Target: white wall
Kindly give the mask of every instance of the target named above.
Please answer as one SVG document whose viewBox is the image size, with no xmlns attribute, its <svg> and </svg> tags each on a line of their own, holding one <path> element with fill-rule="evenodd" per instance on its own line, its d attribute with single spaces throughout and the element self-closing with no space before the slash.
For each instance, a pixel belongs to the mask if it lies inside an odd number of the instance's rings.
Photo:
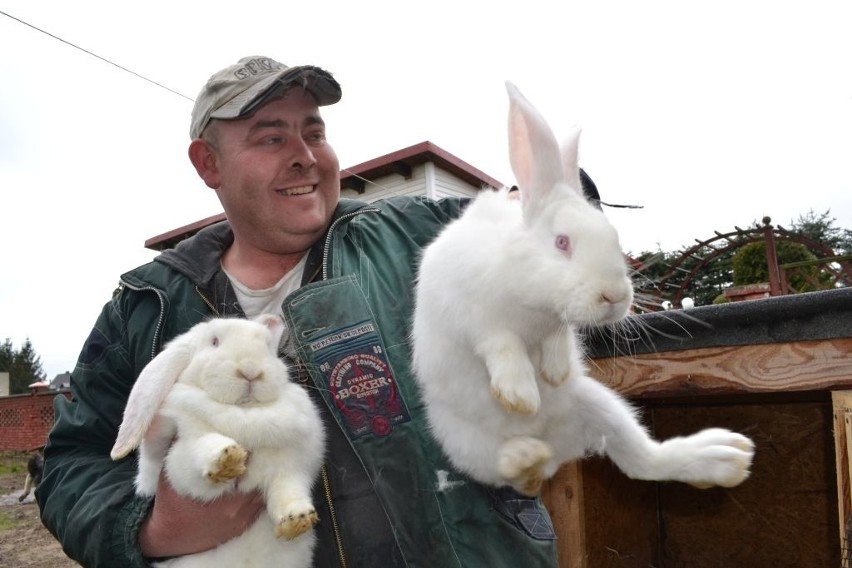
<svg viewBox="0 0 852 568">
<path fill-rule="evenodd" d="M 395 195 L 427 195 L 437 199 L 450 196 L 461 197 L 470 197 L 475 195 L 480 188 L 473 186 L 447 171 L 435 166 L 432 161 L 412 168 L 411 178 L 407 179 L 399 174 L 390 174 L 367 182 L 364 194 L 359 194 L 350 188 L 341 192 L 342 197 L 369 202 Z"/>
</svg>

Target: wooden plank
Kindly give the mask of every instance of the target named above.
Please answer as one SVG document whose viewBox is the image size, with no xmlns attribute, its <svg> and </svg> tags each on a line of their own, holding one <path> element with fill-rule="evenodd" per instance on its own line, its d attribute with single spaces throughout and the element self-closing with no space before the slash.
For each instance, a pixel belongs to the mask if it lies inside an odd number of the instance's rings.
<svg viewBox="0 0 852 568">
<path fill-rule="evenodd" d="M 849 553 L 850 545 L 847 533 L 847 524 L 852 513 L 852 489 L 850 489 L 850 471 L 852 471 L 852 452 L 850 452 L 850 442 L 852 442 L 852 391 L 837 391 L 832 393 L 835 451 L 839 532 L 842 555 L 842 564 L 843 568 L 849 568 L 850 564 Z"/>
<path fill-rule="evenodd" d="M 594 377 L 625 395 L 639 399 L 672 396 L 687 396 L 721 394 L 839 390 L 852 387 L 852 338 L 755 345 L 708 348 L 597 359 L 590 362 L 590 373 Z"/>
<path fill-rule="evenodd" d="M 665 567 L 659 561 L 660 528 L 658 523 L 659 513 L 657 502 L 658 483 L 630 479 L 607 458 L 599 456 L 592 456 L 583 461 L 583 499 L 585 534 L 584 538 L 585 554 L 584 561 L 589 568 L 635 568 Z"/>
<path fill-rule="evenodd" d="M 560 568 L 586 568 L 585 553 L 585 521 L 584 517 L 582 467 L 579 462 L 573 462 L 562 466 L 555 476 L 543 484 L 541 496 L 550 514 L 557 537 L 557 542 Z"/>
<path fill-rule="evenodd" d="M 738 487 L 699 490 L 681 483 L 660 483 L 659 491 L 661 552 L 654 563 L 592 563 L 597 568 L 648 568 L 692 568 L 837 567 L 841 565 L 841 543 L 837 533 L 837 513 L 832 406 L 827 392 L 822 402 L 795 402 L 781 396 L 776 404 L 763 398 L 755 404 L 752 394 L 736 397 L 736 403 L 728 405 L 666 405 L 653 410 L 654 437 L 664 439 L 710 427 L 723 427 L 749 435 L 757 445 L 751 477 Z M 587 542 L 590 551 L 595 543 L 588 537 Z M 592 495 L 586 490 L 587 504 Z"/>
</svg>

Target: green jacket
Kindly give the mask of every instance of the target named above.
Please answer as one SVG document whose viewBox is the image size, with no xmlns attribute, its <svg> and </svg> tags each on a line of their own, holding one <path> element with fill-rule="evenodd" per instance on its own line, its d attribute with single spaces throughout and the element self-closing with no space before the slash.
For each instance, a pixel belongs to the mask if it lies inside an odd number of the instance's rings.
<svg viewBox="0 0 852 568">
<path fill-rule="evenodd" d="M 507 489 L 486 489 L 454 471 L 429 433 L 425 412 L 410 370 L 409 322 L 413 306 L 413 284 L 419 250 L 461 211 L 459 200 L 430 201 L 424 198 L 399 197 L 368 205 L 342 199 L 326 237 L 310 252 L 303 286 L 287 298 L 283 307 L 292 342 L 291 367 L 321 405 L 330 439 L 327 463 L 315 492 L 320 518 L 315 566 L 508 567 L 557 566 L 555 538 L 547 512 L 538 500 L 525 499 Z M 149 263 L 122 276 L 120 287 L 104 308 L 84 346 L 72 377 L 73 402 L 57 396 L 56 421 L 47 445 L 44 477 L 37 491 L 43 522 L 62 543 L 67 554 L 87 567 L 147 566 L 135 541 L 152 501 L 134 495 L 135 456 L 114 463 L 109 457 L 129 391 L 138 374 L 168 340 L 211 316 L 242 316 L 242 312 L 227 278 L 220 269 L 220 256 L 234 239 L 227 222 L 211 226 Z"/>
</svg>

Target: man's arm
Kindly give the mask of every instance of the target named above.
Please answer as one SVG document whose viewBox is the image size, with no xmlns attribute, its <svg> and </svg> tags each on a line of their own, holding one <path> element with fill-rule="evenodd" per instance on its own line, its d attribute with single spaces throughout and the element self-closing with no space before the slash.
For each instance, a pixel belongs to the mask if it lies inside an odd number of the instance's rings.
<svg viewBox="0 0 852 568">
<path fill-rule="evenodd" d="M 130 458 L 115 463 L 109 456 L 133 381 L 138 373 L 135 363 L 138 359 L 133 352 L 123 310 L 127 307 L 127 299 L 120 293 L 106 304 L 82 350 L 71 380 L 71 402 L 60 395 L 55 400 L 55 421 L 46 445 L 44 475 L 37 492 L 43 522 L 62 544 L 66 554 L 87 566 L 146 566 L 135 544 L 135 536 L 151 505 L 150 500 L 135 496 L 133 482 L 136 471 L 136 459 Z M 145 309 L 159 315 L 159 302 L 150 302 Z M 151 341 L 149 332 L 137 335 L 139 341 Z"/>
</svg>

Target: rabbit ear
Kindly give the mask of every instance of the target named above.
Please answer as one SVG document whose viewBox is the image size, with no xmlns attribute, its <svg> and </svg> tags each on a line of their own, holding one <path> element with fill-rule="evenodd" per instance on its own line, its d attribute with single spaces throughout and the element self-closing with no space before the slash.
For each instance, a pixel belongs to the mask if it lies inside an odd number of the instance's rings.
<svg viewBox="0 0 852 568">
<path fill-rule="evenodd" d="M 256 321 L 266 326 L 271 332 L 273 341 L 272 345 L 277 348 L 279 344 L 284 331 L 284 322 L 280 316 L 272 314 L 261 314 L 254 319 Z"/>
<path fill-rule="evenodd" d="M 580 174 L 580 169 L 578 163 L 578 149 L 581 130 L 578 126 L 565 138 L 561 147 L 563 172 L 564 172 L 564 179 L 569 187 L 577 192 L 578 194 L 583 195 L 582 184 Z"/>
<path fill-rule="evenodd" d="M 521 190 L 521 197 L 525 220 L 533 219 L 546 209 L 556 188 L 564 179 L 559 146 L 552 131 L 542 116 L 511 82 L 505 82 L 510 99 L 509 118 L 509 150 L 511 166 Z"/>
<path fill-rule="evenodd" d="M 191 360 L 195 345 L 197 333 L 187 333 L 178 337 L 173 341 L 147 365 L 143 369 L 132 389 L 125 408 L 123 420 L 120 426 L 115 444 L 110 455 L 113 460 L 121 459 L 138 447 L 149 428 L 156 414 L 172 387 Z"/>
</svg>

